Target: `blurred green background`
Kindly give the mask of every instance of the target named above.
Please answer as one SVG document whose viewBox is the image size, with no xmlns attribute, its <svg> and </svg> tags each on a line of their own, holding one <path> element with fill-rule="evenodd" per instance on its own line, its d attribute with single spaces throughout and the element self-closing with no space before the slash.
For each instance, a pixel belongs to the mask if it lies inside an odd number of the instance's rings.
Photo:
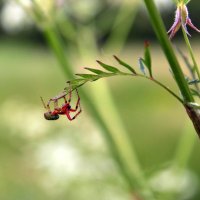
<svg viewBox="0 0 200 200">
<path fill-rule="evenodd" d="M 70 122 L 64 116 L 56 121 L 46 121 L 43 117 L 44 109 L 40 100 L 41 95 L 46 101 L 60 92 L 66 87 L 66 79 L 54 55 L 48 46 L 43 35 L 41 25 L 37 26 L 31 18 L 13 1 L 2 1 L 0 5 L 1 24 L 0 35 L 0 161 L 0 199 L 5 200 L 84 200 L 88 199 L 103 200 L 116 200 L 133 199 L 127 189 L 127 185 L 119 172 L 115 162 L 110 154 L 100 129 L 94 118 L 87 110 L 83 102 L 82 107 L 83 112 L 74 121 Z M 199 159 L 200 151 L 198 138 L 184 109 L 177 101 L 165 91 L 151 82 L 137 78 L 115 77 L 104 80 L 113 99 L 113 103 L 127 132 L 131 133 L 131 139 L 135 147 L 138 158 L 153 190 L 164 193 L 173 192 L 178 194 L 177 199 L 189 199 L 196 200 L 200 199 L 200 164 Z M 139 5 L 137 1 L 124 1 L 122 5 L 119 1 L 84 1 L 66 1 L 65 18 L 59 16 L 62 22 L 67 21 L 68 25 L 62 24 L 68 28 L 62 36 L 65 42 L 66 50 L 66 57 L 73 65 L 74 73 L 84 73 L 84 67 L 97 67 L 95 60 L 99 59 L 107 63 L 114 64 L 112 55 L 116 54 L 138 69 L 138 58 L 143 55 L 143 41 L 148 38 L 151 42 L 151 51 L 153 62 L 153 69 L 155 77 L 178 93 L 178 90 L 169 71 L 167 63 L 153 33 L 144 8 Z M 184 172 L 180 176 L 171 172 L 171 167 L 175 161 L 178 147 L 183 155 L 188 154 L 184 165 Z M 175 7 L 167 1 L 160 1 L 160 8 L 168 28 L 172 22 Z M 192 43 L 199 63 L 199 35 L 193 33 Z M 83 87 L 88 93 L 101 85 L 103 80 L 87 84 Z M 199 12 L 196 5 L 192 0 L 190 10 L 195 25 L 200 19 L 195 18 L 195 12 Z M 131 6 L 135 7 L 134 11 L 126 12 L 130 15 L 120 17 L 120 9 L 128 10 Z M 187 134 L 188 145 L 181 150 L 180 141 Z M 96 48 L 90 48 L 91 32 L 95 34 Z M 184 50 L 181 37 L 175 37 L 174 42 Z M 77 35 L 70 29 L 71 25 L 85 32 Z M 119 27 L 113 25 L 117 18 L 121 19 Z M 107 110 L 110 117 L 110 126 L 114 126 L 111 113 Z M 129 19 L 132 13 L 134 19 Z M 103 100 L 104 95 L 98 97 Z M 80 43 L 86 44 L 80 47 Z M 101 108 L 106 106 L 102 103 Z"/>
</svg>

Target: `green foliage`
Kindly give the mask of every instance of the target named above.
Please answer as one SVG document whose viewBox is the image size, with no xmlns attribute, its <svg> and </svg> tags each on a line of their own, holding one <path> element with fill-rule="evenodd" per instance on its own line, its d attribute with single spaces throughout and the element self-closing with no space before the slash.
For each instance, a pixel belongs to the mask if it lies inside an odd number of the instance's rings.
<svg viewBox="0 0 200 200">
<path fill-rule="evenodd" d="M 150 52 L 149 43 L 148 41 L 145 41 L 145 47 L 144 54 L 144 58 L 141 58 L 139 59 L 140 69 L 144 75 L 145 73 L 146 75 L 145 68 L 149 69 L 148 70 L 149 74 L 151 78 L 153 77 L 152 72 L 151 56 Z"/>
<path fill-rule="evenodd" d="M 88 82 L 96 81 L 97 80 L 103 78 L 120 75 L 140 76 L 141 78 L 144 74 L 145 76 L 145 66 L 149 71 L 150 78 L 152 79 L 151 61 L 151 57 L 150 53 L 149 44 L 148 42 L 145 42 L 144 57 L 144 59 L 142 58 L 139 59 L 140 65 L 141 70 L 143 74 L 141 74 L 137 73 L 135 69 L 129 64 L 121 59 L 115 55 L 113 56 L 114 58 L 117 62 L 121 66 L 126 69 L 128 69 L 129 73 L 125 72 L 114 66 L 109 65 L 98 60 L 97 61 L 101 68 L 102 67 L 104 71 L 100 70 L 101 69 L 90 68 L 86 67 L 85 69 L 93 73 L 94 74 L 82 73 L 77 73 L 76 75 L 82 78 L 77 78 L 66 82 L 69 83 L 70 83 L 70 87 L 71 87 L 74 89 L 83 85 Z M 69 87 L 65 88 L 68 89 L 68 88 Z"/>
<path fill-rule="evenodd" d="M 183 100 L 167 87 L 153 77 L 152 69 L 151 56 L 148 42 L 145 43 L 145 48 L 143 58 L 139 58 L 140 68 L 143 74 L 137 73 L 133 67 L 115 56 L 114 57 L 119 64 L 125 69 L 129 71 L 129 73 L 125 72 L 117 67 L 106 64 L 100 61 L 97 61 L 101 68 L 103 68 L 103 71 L 98 69 L 90 68 L 84 68 L 92 73 L 79 73 L 77 74 L 80 77 L 67 82 L 71 84 L 66 89 L 66 90 L 70 87 L 74 89 L 83 85 L 88 82 L 92 82 L 98 80 L 102 78 L 121 75 L 122 76 L 140 77 L 145 78 L 157 84 L 163 88 L 175 97 L 182 103 L 185 104 L 194 100 L 192 95 L 198 95 L 198 79 L 192 78 L 188 83 L 185 78 L 180 66 L 173 52 L 173 48 L 171 47 L 166 34 L 166 30 L 165 30 L 161 20 L 159 22 L 160 16 L 157 11 L 153 1 L 146 0 L 146 6 L 149 13 L 152 21 L 155 28 L 155 31 L 159 39 L 172 70 L 176 81 L 178 85 L 184 100 Z M 99 114 L 92 101 L 87 101 L 93 113 L 93 117 L 99 121 L 101 126 L 104 131 L 109 144 L 114 153 L 113 154 L 118 162 L 123 174 L 127 177 L 127 182 L 130 181 L 131 189 L 136 189 L 132 186 L 135 186 L 135 183 L 140 186 L 137 188 L 141 194 L 147 192 L 143 190 L 144 188 L 142 175 L 138 177 L 138 173 L 137 167 L 132 170 L 134 165 L 134 158 L 129 163 L 129 158 L 135 156 L 129 150 L 124 152 L 120 147 L 121 147 L 120 143 L 116 145 L 116 142 L 114 134 L 110 133 L 109 129 Z M 62 40 L 57 33 L 56 26 L 50 26 L 48 27 L 44 26 L 45 32 L 46 37 L 56 56 L 59 61 L 66 76 L 72 77 L 73 73 L 71 69 L 71 63 L 66 61 Z M 82 29 L 77 29 L 77 35 L 71 38 L 73 41 L 77 39 L 82 51 L 85 50 L 85 46 L 88 46 L 90 36 L 88 41 L 84 41 L 82 37 L 78 37 L 82 30 L 84 33 L 82 36 L 89 32 L 88 29 L 85 33 Z M 40 18 L 44 17 L 43 21 L 48 20 L 46 21 L 53 20 L 50 18 L 46 18 L 42 15 L 37 17 L 40 22 Z M 189 0 L 177 0 L 176 3 L 189 3 Z M 188 84 L 197 87 L 194 89 L 189 87 Z M 84 99 L 88 99 L 87 97 L 87 93 L 84 94 Z M 90 41 L 94 41 L 94 32 L 92 35 L 93 37 Z M 120 30 L 124 30 L 122 26 L 119 26 Z M 142 195 L 148 199 L 150 199 L 146 197 L 150 195 Z M 149 70 L 147 75 L 145 69 Z M 123 146 L 130 143 L 125 142 Z M 64 36 L 68 36 L 67 32 Z M 95 45 L 93 43 L 90 47 Z"/>
<path fill-rule="evenodd" d="M 97 69 L 89 68 L 85 67 L 87 68 L 84 68 L 96 74 L 101 75 L 106 75 L 107 73 Z"/>
<path fill-rule="evenodd" d="M 191 80 L 187 82 L 189 83 L 187 84 L 192 85 L 199 83 L 200 83 L 200 80 L 196 79 L 195 80 Z"/>
<path fill-rule="evenodd" d="M 184 0 L 184 4 L 188 4 L 191 0 Z"/>
<path fill-rule="evenodd" d="M 121 70 L 116 67 L 112 66 L 111 66 L 100 61 L 97 61 L 102 68 L 107 71 L 98 70 L 100 69 L 88 68 L 87 67 L 84 69 L 88 70 L 94 74 L 82 73 L 77 73 L 76 75 L 82 78 L 77 78 L 66 82 L 70 85 L 64 89 L 68 91 L 70 88 L 75 89 L 83 85 L 88 82 L 92 82 L 100 79 L 103 78 L 115 76 L 128 76 L 135 77 L 135 76 L 143 78 L 147 78 L 147 79 L 152 81 L 160 86 L 167 91 L 182 103 L 183 103 L 181 98 L 179 97 L 171 90 L 166 86 L 159 81 L 153 78 L 151 70 L 151 59 L 149 47 L 145 46 L 145 51 L 144 55 L 145 59 L 140 58 L 139 60 L 140 68 L 141 72 L 142 70 L 142 74 L 136 72 L 134 68 L 130 65 L 116 56 L 114 56 L 115 60 L 124 68 L 129 70 L 130 72 L 128 73 Z M 149 71 L 149 75 L 148 77 L 145 73 L 145 66 Z M 144 63 L 146 64 L 144 67 Z"/>
<path fill-rule="evenodd" d="M 145 64 L 149 71 L 150 77 L 152 77 L 152 73 L 151 62 L 151 58 L 149 46 L 149 42 L 147 40 L 145 43 L 144 59 Z"/>
<path fill-rule="evenodd" d="M 117 67 L 111 66 L 100 61 L 97 61 L 97 62 L 103 69 L 107 71 L 98 70 L 100 69 L 90 68 L 86 67 L 85 69 L 93 73 L 94 74 L 82 73 L 77 73 L 76 75 L 80 77 L 82 78 L 74 79 L 66 82 L 71 84 L 70 85 L 70 86 L 64 89 L 68 89 L 69 87 L 73 87 L 71 88 L 74 89 L 83 85 L 88 82 L 96 81 L 97 80 L 102 78 L 114 76 L 119 75 L 137 75 L 136 71 L 129 65 L 125 62 L 120 59 L 116 56 L 114 56 L 114 57 L 121 66 L 129 70 L 132 73 L 127 73 L 120 70 Z"/>
<path fill-rule="evenodd" d="M 146 75 L 145 64 L 144 65 L 145 62 L 143 58 L 139 58 L 139 63 L 141 72 L 145 75 Z"/>
<path fill-rule="evenodd" d="M 119 71 L 117 68 L 106 64 L 100 61 L 97 61 L 101 67 L 102 67 L 106 70 L 114 73 L 118 73 Z"/>
<path fill-rule="evenodd" d="M 200 93 L 196 90 L 192 88 L 190 88 L 191 91 L 193 96 L 199 97 L 200 99 Z"/>
<path fill-rule="evenodd" d="M 191 0 L 173 0 L 176 4 L 181 3 L 185 4 L 185 5 L 189 3 Z"/>
<path fill-rule="evenodd" d="M 134 74 L 136 74 L 136 71 L 128 64 L 121 60 L 116 56 L 114 54 L 114 57 L 120 65 L 124 66 L 126 68 Z"/>
<path fill-rule="evenodd" d="M 196 78 L 196 73 L 194 65 L 193 67 L 194 63 L 193 62 L 193 65 L 192 65 L 189 61 L 188 57 L 178 48 L 177 49 L 185 64 L 189 72 L 189 77 L 187 76 L 186 80 L 188 84 L 190 87 L 191 94 L 196 97 L 200 98 L 200 89 L 198 84 L 200 83 L 200 80 Z"/>
</svg>

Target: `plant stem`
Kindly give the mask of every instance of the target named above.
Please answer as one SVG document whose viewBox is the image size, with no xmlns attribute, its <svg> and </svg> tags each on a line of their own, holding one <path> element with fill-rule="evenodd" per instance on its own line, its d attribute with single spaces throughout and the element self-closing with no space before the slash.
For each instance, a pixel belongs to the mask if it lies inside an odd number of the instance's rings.
<svg viewBox="0 0 200 200">
<path fill-rule="evenodd" d="M 132 143 L 131 134 L 127 132 L 125 128 L 115 105 L 113 101 L 108 87 L 105 81 L 100 84 L 96 84 L 96 88 L 90 88 L 90 93 L 86 96 L 93 98 L 89 101 L 92 102 L 97 111 L 100 115 L 109 131 L 110 135 L 116 146 L 118 150 L 118 156 L 121 157 L 121 161 L 131 181 L 132 188 L 139 188 L 135 191 L 144 198 L 151 199 L 153 198 L 150 190 L 147 185 L 146 181 L 137 157 L 133 142 Z M 80 56 L 84 59 L 87 55 L 92 53 L 93 57 L 97 56 L 98 49 L 97 48 L 94 32 L 91 27 L 85 26 L 87 27 L 79 27 L 78 31 L 80 35 L 77 41 L 79 48 L 79 52 Z M 104 104 L 104 109 L 102 109 L 102 104 Z M 112 119 L 112 127 L 111 125 L 110 120 Z M 109 109 L 109 114 L 108 112 Z"/>
<path fill-rule="evenodd" d="M 173 96 L 181 103 L 183 104 L 184 103 L 183 100 L 170 89 L 159 81 L 151 77 L 146 76 L 141 74 L 136 74 L 132 75 L 134 74 L 124 73 L 119 73 L 119 75 L 128 75 L 134 77 L 132 76 L 138 77 L 145 78 L 151 81 L 152 81 L 161 87 Z"/>
<path fill-rule="evenodd" d="M 193 64 L 193 70 L 195 70 L 197 74 L 199 81 L 200 79 L 200 72 L 195 58 L 194 55 L 190 42 L 188 38 L 188 36 L 185 31 L 183 27 L 182 26 L 182 30 L 185 42 L 191 57 Z"/>
<path fill-rule="evenodd" d="M 120 133 L 111 132 L 110 129 L 100 114 L 93 100 L 83 91 L 81 91 L 81 95 L 85 100 L 84 102 L 88 109 L 92 114 L 95 119 L 99 124 L 101 128 L 111 153 L 115 160 L 118 164 L 119 169 L 121 173 L 124 177 L 128 185 L 131 192 L 137 191 L 144 200 L 154 200 L 152 193 L 148 186 L 146 182 L 135 153 L 131 147 L 130 140 L 122 132 Z M 55 54 L 57 58 L 64 73 L 65 77 L 69 78 L 73 77 L 73 73 L 70 66 L 69 62 L 66 61 L 65 56 L 64 49 L 62 45 L 61 39 L 53 27 L 49 27 L 44 30 L 44 32 L 48 42 Z"/>
<path fill-rule="evenodd" d="M 171 90 L 166 86 L 160 82 L 155 79 L 153 79 L 149 77 L 139 75 L 142 77 L 144 77 L 154 82 L 160 86 L 168 92 L 173 96 L 181 103 L 183 103 L 183 100 Z"/>
<path fill-rule="evenodd" d="M 71 64 L 66 59 L 66 58 L 63 45 L 61 44 L 63 44 L 60 37 L 55 28 L 51 26 L 47 26 L 43 31 L 45 37 L 49 45 L 53 51 L 57 59 L 60 64 L 61 69 L 63 72 L 65 76 L 65 77 L 69 78 L 73 78 L 74 76 L 74 75 L 71 69 Z"/>
<path fill-rule="evenodd" d="M 180 90 L 184 100 L 184 102 L 193 102 L 194 100 L 193 96 L 192 96 L 188 86 L 181 68 L 175 55 L 174 51 L 166 33 L 166 31 L 160 15 L 157 9 L 153 0 L 144 0 L 145 4 L 149 14 L 151 21 L 152 24 L 154 28 L 154 30 L 162 47 L 166 57 L 168 61 L 172 71 L 174 75 L 174 77 Z"/>
</svg>

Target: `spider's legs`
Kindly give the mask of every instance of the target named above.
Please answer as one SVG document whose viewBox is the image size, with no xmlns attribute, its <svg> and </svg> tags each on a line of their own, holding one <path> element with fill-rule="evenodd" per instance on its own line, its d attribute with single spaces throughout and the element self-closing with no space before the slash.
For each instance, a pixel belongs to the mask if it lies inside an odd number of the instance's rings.
<svg viewBox="0 0 200 200">
<path fill-rule="evenodd" d="M 81 111 L 80 102 L 80 97 L 78 93 L 78 90 L 76 88 L 76 93 L 78 98 L 75 109 L 69 108 L 71 109 L 69 111 L 73 112 L 77 111 L 79 105 Z"/>
<path fill-rule="evenodd" d="M 81 112 L 82 111 L 81 108 L 80 103 L 80 99 L 77 89 L 76 90 L 76 91 L 78 98 L 75 109 L 70 108 L 67 110 L 66 111 L 66 115 L 67 117 L 70 121 L 75 119 Z M 78 109 L 79 107 L 79 111 L 72 117 L 70 116 L 70 112 L 76 112 Z"/>
<path fill-rule="evenodd" d="M 80 106 L 80 109 L 72 118 L 69 113 L 70 113 L 70 111 L 66 111 L 66 115 L 69 120 L 71 121 L 75 119 L 81 112 L 82 111 Z M 73 110 L 72 112 L 74 112 Z M 80 104 L 79 103 L 79 105 L 80 105 Z"/>
<path fill-rule="evenodd" d="M 48 109 L 42 97 L 40 97 L 43 105 L 45 109 L 47 109 L 48 111 Z"/>
<path fill-rule="evenodd" d="M 67 100 L 65 96 L 63 98 L 65 103 L 67 103 Z"/>
<path fill-rule="evenodd" d="M 69 83 L 69 87 L 68 100 L 69 104 L 71 101 L 72 93 L 72 89 L 70 84 Z"/>
<path fill-rule="evenodd" d="M 46 106 L 48 111 L 51 112 L 50 105 L 51 101 L 52 101 L 54 100 L 50 99 L 47 104 L 47 106 Z"/>
<path fill-rule="evenodd" d="M 80 100 L 80 99 L 77 89 L 76 90 L 77 96 L 78 98 L 75 109 L 71 108 L 68 110 L 71 112 L 76 112 L 78 108 L 79 107 L 81 111 Z"/>
<path fill-rule="evenodd" d="M 48 102 L 46 108 L 47 106 L 47 109 L 50 113 L 51 111 L 50 104 L 53 100 L 54 104 L 54 109 L 53 113 L 55 110 L 59 110 L 60 109 L 58 105 L 58 99 L 53 99 L 51 98 Z"/>
<path fill-rule="evenodd" d="M 54 110 L 59 110 L 60 109 L 58 105 L 58 99 L 52 101 L 54 101 Z"/>
</svg>

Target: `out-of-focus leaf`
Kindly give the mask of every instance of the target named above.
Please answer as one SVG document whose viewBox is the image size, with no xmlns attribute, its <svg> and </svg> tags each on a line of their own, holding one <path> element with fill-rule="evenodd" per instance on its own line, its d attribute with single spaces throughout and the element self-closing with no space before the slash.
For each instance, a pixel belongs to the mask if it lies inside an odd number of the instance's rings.
<svg viewBox="0 0 200 200">
<path fill-rule="evenodd" d="M 185 75 L 185 80 L 189 83 L 191 80 L 188 76 Z"/>
<path fill-rule="evenodd" d="M 145 41 L 145 45 L 144 58 L 144 63 L 145 65 L 148 69 L 150 76 L 151 78 L 152 76 L 152 69 L 151 60 L 151 56 L 149 46 L 149 42 L 147 41 Z"/>
<path fill-rule="evenodd" d="M 90 74 L 76 74 L 76 75 L 81 77 L 85 79 L 94 79 L 98 77 L 98 75 Z"/>
<path fill-rule="evenodd" d="M 139 64 L 141 72 L 145 75 L 146 75 L 145 67 L 144 64 L 144 60 L 141 58 L 139 58 Z"/>
<path fill-rule="evenodd" d="M 88 67 L 84 68 L 94 73 L 100 75 L 104 75 L 108 73 L 105 72 L 97 69 L 91 68 L 86 68 Z"/>
<path fill-rule="evenodd" d="M 180 48 L 177 47 L 177 50 L 180 55 L 181 56 L 183 60 L 191 75 L 194 80 L 195 78 L 196 74 L 195 76 L 195 71 L 193 69 L 193 65 L 191 65 L 187 56 L 182 52 Z"/>
<path fill-rule="evenodd" d="M 191 0 L 184 0 L 184 4 L 188 4 L 190 1 Z"/>
<path fill-rule="evenodd" d="M 68 84 L 78 84 L 85 81 L 85 79 L 81 78 L 79 79 L 75 79 L 67 81 Z"/>
<path fill-rule="evenodd" d="M 123 66 L 129 70 L 134 74 L 136 74 L 136 71 L 129 65 L 120 59 L 116 56 L 114 54 L 114 57 L 117 61 L 119 64 Z"/>
<path fill-rule="evenodd" d="M 150 66 L 151 68 L 151 58 L 149 46 L 149 42 L 147 41 L 145 41 L 145 46 L 144 59 L 146 63 L 146 65 Z"/>
<path fill-rule="evenodd" d="M 200 83 L 200 80 L 199 79 L 195 79 L 195 80 L 188 81 L 188 84 L 191 85 L 195 84 Z"/>
<path fill-rule="evenodd" d="M 116 68 L 114 67 L 101 62 L 102 61 L 98 61 L 97 59 L 98 64 L 102 67 L 108 71 L 115 73 L 121 72 Z"/>
<path fill-rule="evenodd" d="M 190 89 L 192 93 L 192 95 L 199 97 L 200 97 L 200 93 L 194 89 L 192 88 L 190 88 Z"/>
<path fill-rule="evenodd" d="M 66 82 L 69 84 L 68 86 L 63 89 L 66 90 L 69 88 L 75 89 L 75 88 L 79 87 L 87 82 L 87 80 L 83 78 L 79 78 L 81 79 L 74 79 Z"/>
</svg>

